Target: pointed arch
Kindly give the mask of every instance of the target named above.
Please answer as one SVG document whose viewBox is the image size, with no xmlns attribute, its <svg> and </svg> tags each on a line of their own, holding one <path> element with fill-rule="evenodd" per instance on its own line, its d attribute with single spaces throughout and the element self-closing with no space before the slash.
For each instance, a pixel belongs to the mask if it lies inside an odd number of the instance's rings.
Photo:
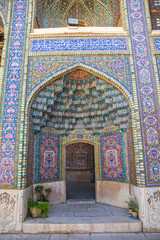
<svg viewBox="0 0 160 240">
<path fill-rule="evenodd" d="M 76 63 L 78 64 L 73 64 L 72 66 L 68 67 L 64 70 L 60 71 L 57 73 L 50 76 L 43 81 L 34 88 L 31 92 L 28 99 L 26 104 L 27 108 L 27 110 L 29 106 L 32 101 L 38 92 L 44 87 L 53 81 L 54 81 L 59 77 L 63 76 L 63 75 L 75 70 L 79 68 L 83 70 L 87 71 L 101 78 L 107 82 L 111 84 L 120 90 L 128 100 L 131 109 L 134 105 L 133 100 L 133 98 L 129 91 L 125 88 L 122 84 L 112 77 L 102 72 L 95 69 L 94 68 L 81 63 Z"/>
</svg>

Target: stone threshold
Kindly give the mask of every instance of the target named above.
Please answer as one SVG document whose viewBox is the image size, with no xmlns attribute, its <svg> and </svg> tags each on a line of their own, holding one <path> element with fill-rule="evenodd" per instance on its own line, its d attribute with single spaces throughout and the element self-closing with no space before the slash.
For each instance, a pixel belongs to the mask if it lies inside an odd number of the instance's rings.
<svg viewBox="0 0 160 240">
<path fill-rule="evenodd" d="M 68 199 L 67 202 L 69 204 L 80 204 L 87 203 L 85 204 L 89 203 L 87 204 L 91 203 L 95 203 L 95 199 Z"/>
</svg>

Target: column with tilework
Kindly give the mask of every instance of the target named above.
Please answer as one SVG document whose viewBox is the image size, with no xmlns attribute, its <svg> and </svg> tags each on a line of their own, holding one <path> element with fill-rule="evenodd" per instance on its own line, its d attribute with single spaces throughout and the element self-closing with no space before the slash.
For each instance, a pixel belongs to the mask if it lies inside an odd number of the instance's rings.
<svg viewBox="0 0 160 240">
<path fill-rule="evenodd" d="M 151 26 L 147 25 L 148 21 L 146 14 L 147 10 L 147 1 L 143 0 L 127 0 L 127 8 L 129 19 L 129 27 L 132 46 L 133 59 L 134 65 L 137 88 L 138 99 L 138 103 L 137 103 L 141 120 L 141 129 L 140 133 L 142 137 L 143 143 L 143 153 L 144 163 L 145 169 L 139 169 L 142 173 L 142 175 L 145 174 L 145 185 L 143 188 L 138 186 L 131 186 L 131 193 L 137 197 L 139 204 L 139 216 L 143 223 L 143 231 L 153 231 L 160 228 L 159 223 L 159 218 L 160 212 L 159 207 L 160 185 L 160 176 L 159 171 L 160 167 L 160 163 L 159 159 L 160 155 L 160 145 L 159 138 L 160 134 L 159 123 L 159 111 L 158 96 L 157 85 L 154 71 L 153 62 L 153 58 L 149 35 L 150 27 Z M 140 179 L 137 173 L 137 184 Z M 140 162 L 135 163 L 140 165 Z"/>
<path fill-rule="evenodd" d="M 0 212 L 3 213 L 0 217 L 0 231 L 4 232 L 13 231 L 20 231 L 25 212 L 27 212 L 27 206 L 24 206 L 24 202 L 26 194 L 29 194 L 30 189 L 23 191 L 19 191 L 15 190 L 22 187 L 18 185 L 18 165 L 21 169 L 23 162 L 18 160 L 22 153 L 22 144 L 21 146 L 23 123 L 22 114 L 24 105 L 25 91 L 25 87 L 28 52 L 27 50 L 28 44 L 28 38 L 29 32 L 28 23 L 29 1 L 25 0 L 12 0 L 10 3 L 10 11 L 8 19 L 7 28 L 6 56 L 4 62 L 4 73 L 2 81 L 3 83 L 2 88 L 1 111 L 1 122 L 0 155 Z"/>
<path fill-rule="evenodd" d="M 5 65 L 4 84 L 2 90 L 3 95 L 2 98 L 2 109 L 1 107 L 2 115 L 2 127 L 1 150 L 1 157 L 0 174 L 1 188 L 17 188 L 17 164 L 21 165 L 23 163 L 18 161 L 18 155 L 21 154 L 22 149 L 19 150 L 18 148 L 21 137 L 19 133 L 21 124 L 20 125 L 21 103 L 23 102 L 22 95 L 24 96 L 22 91 L 23 87 L 23 81 L 25 80 L 25 76 L 24 72 L 26 56 L 27 52 L 26 51 L 27 29 L 28 15 L 27 13 L 28 9 L 28 2 L 24 0 L 16 0 L 12 2 L 11 10 L 11 17 L 9 25 L 9 28 L 7 52 Z"/>
<path fill-rule="evenodd" d="M 158 140 L 159 132 L 159 114 L 157 98 L 156 88 L 154 75 L 151 54 L 148 36 L 148 32 L 147 28 L 145 10 L 144 5 L 144 1 L 140 0 L 130 0 L 132 1 L 127 1 L 128 5 L 128 11 L 130 27 L 130 30 L 132 45 L 135 72 L 136 76 L 139 105 L 139 111 L 141 118 L 141 131 L 143 142 L 143 150 L 144 156 L 145 170 L 146 186 L 160 186 L 160 179 L 157 175 L 157 171 L 160 165 L 159 161 L 160 151 L 160 144 Z M 140 170 L 143 172 L 143 169 Z M 137 180 L 138 182 L 138 175 Z"/>
</svg>

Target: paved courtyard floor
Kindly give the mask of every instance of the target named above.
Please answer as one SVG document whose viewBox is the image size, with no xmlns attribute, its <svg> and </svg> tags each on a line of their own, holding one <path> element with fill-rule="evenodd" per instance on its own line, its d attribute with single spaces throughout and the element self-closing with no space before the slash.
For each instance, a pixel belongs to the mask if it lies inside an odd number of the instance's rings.
<svg viewBox="0 0 160 240">
<path fill-rule="evenodd" d="M 113 233 L 109 234 L 110 233 L 106 234 L 1 234 L 0 236 L 0 240 L 160 240 L 160 233 Z"/>
<path fill-rule="evenodd" d="M 129 218 L 127 209 L 116 207 L 105 204 L 85 202 L 78 203 L 74 203 L 74 201 L 71 202 L 73 203 L 68 203 L 55 205 L 51 206 L 49 211 L 48 218 L 33 218 L 29 217 L 25 220 L 24 224 L 30 223 L 31 224 L 41 223 L 54 224 L 58 223 L 62 224 L 89 223 L 119 223 L 124 222 L 131 223 L 140 222 L 140 221 L 135 219 L 135 220 Z"/>
<path fill-rule="evenodd" d="M 141 221 L 137 219 L 131 219 L 128 215 L 128 210 L 126 209 L 116 207 L 104 204 L 88 202 L 88 204 L 86 201 L 82 203 L 73 201 L 72 203 L 68 203 L 51 206 L 48 216 L 48 218 L 33 218 L 29 217 L 24 221 L 22 229 L 23 229 L 23 233 L 38 234 L 45 233 L 54 234 L 79 234 L 84 233 L 89 234 L 95 233 L 130 232 L 135 233 L 141 232 L 142 228 Z M 64 235 L 62 236 L 65 240 L 67 236 L 69 239 L 74 239 L 75 235 Z M 85 239 L 90 239 L 90 235 L 84 235 Z M 82 235 L 77 239 L 81 239 Z M 110 235 L 105 235 L 108 237 Z"/>
</svg>

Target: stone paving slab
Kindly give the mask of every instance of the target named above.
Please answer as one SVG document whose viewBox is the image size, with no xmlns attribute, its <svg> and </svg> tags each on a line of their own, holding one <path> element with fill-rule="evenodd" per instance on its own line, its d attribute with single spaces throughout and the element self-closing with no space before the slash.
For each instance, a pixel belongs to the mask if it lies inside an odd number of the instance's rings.
<svg viewBox="0 0 160 240">
<path fill-rule="evenodd" d="M 130 239 L 137 240 L 146 240 L 146 238 L 144 234 L 142 233 L 132 233 L 128 234 L 122 233 L 111 233 L 112 240 L 132 240 Z"/>
<path fill-rule="evenodd" d="M 51 235 L 49 240 L 68 240 L 68 234 L 53 234 Z"/>
<path fill-rule="evenodd" d="M 27 234 L 0 234 L 0 240 L 28 240 L 29 235 Z M 32 239 L 35 240 L 37 239 Z"/>
<path fill-rule="evenodd" d="M 112 233 L 92 234 L 0 234 L 0 240 L 160 240 L 160 233 L 144 233 L 140 232 L 142 233 Z"/>
<path fill-rule="evenodd" d="M 27 239 L 28 240 L 50 240 L 50 235 L 48 234 L 35 234 L 33 235 L 29 235 Z"/>
<path fill-rule="evenodd" d="M 112 240 L 112 238 L 110 234 L 91 234 L 91 237 L 90 235 L 91 240 Z"/>
<path fill-rule="evenodd" d="M 69 234 L 68 236 L 68 240 L 90 240 L 90 235 L 88 234 Z"/>
<path fill-rule="evenodd" d="M 144 234 L 148 240 L 160 240 L 160 233 L 144 233 Z"/>
</svg>

